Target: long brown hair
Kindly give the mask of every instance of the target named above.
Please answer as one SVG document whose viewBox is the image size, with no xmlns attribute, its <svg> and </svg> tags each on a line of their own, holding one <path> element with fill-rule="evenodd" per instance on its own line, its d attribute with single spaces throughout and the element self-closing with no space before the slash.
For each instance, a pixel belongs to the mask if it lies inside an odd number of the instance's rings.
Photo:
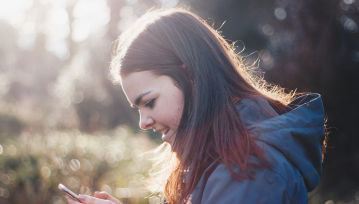
<svg viewBox="0 0 359 204">
<path fill-rule="evenodd" d="M 164 191 L 165 197 L 169 203 L 181 203 L 186 201 L 198 182 L 203 172 L 210 163 L 217 159 L 224 164 L 235 179 L 240 180 L 253 178 L 256 168 L 265 168 L 269 166 L 262 150 L 255 142 L 255 137 L 251 137 L 242 122 L 236 107 L 237 103 L 244 98 L 264 97 L 279 114 L 288 111 L 287 105 L 293 98 L 294 93 L 287 94 L 280 88 L 268 84 L 262 79 L 252 74 L 244 64 L 241 56 L 235 52 L 234 45 L 229 43 L 214 29 L 198 16 L 184 9 L 167 9 L 165 10 L 153 10 L 143 16 L 128 30 L 120 36 L 111 65 L 111 70 L 114 76 L 124 77 L 130 73 L 149 70 L 159 75 L 166 75 L 172 78 L 176 84 L 183 92 L 185 101 L 182 117 L 172 149 L 176 153 L 179 160 L 168 178 Z M 257 157 L 261 163 L 251 163 L 248 159 L 250 155 Z M 234 171 L 232 165 L 241 170 L 239 173 Z"/>
</svg>

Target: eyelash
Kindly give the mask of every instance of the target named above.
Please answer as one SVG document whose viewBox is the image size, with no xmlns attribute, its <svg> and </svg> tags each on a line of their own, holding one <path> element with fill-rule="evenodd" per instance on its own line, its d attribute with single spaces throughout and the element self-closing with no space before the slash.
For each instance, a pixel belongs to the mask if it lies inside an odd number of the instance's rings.
<svg viewBox="0 0 359 204">
<path fill-rule="evenodd" d="M 156 99 L 153 99 L 151 100 L 144 105 L 149 108 L 153 108 L 155 103 Z"/>
</svg>

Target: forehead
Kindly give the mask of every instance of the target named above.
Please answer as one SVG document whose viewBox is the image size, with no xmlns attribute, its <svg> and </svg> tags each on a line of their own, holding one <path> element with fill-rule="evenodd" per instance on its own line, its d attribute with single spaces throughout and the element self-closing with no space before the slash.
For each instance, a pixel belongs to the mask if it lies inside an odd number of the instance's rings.
<svg viewBox="0 0 359 204">
<path fill-rule="evenodd" d="M 122 84 L 122 88 L 128 100 L 132 103 L 133 103 L 135 98 L 139 95 L 157 88 L 160 84 L 161 80 L 158 80 L 162 77 L 156 75 L 149 71 L 140 71 L 142 72 L 137 72 L 131 73 L 121 78 Z"/>
</svg>

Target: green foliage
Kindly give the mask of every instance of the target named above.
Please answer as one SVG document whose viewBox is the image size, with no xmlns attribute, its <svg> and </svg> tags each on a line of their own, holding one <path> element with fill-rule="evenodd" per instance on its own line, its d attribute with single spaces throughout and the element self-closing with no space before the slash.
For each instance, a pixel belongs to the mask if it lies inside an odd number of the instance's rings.
<svg viewBox="0 0 359 204">
<path fill-rule="evenodd" d="M 115 131 L 90 135 L 77 131 L 48 131 L 41 134 L 26 132 L 17 137 L 7 140 L 0 144 L 0 203 L 59 203 L 65 203 L 64 194 L 56 188 L 58 184 L 62 183 L 75 192 L 86 194 L 91 194 L 97 190 L 104 190 L 112 194 L 118 198 L 124 203 L 151 203 L 159 198 L 153 197 L 149 198 L 149 192 L 145 189 L 144 185 L 151 163 L 143 157 L 144 152 L 155 146 L 145 135 L 131 135 L 131 132 L 126 128 L 120 128 Z"/>
</svg>

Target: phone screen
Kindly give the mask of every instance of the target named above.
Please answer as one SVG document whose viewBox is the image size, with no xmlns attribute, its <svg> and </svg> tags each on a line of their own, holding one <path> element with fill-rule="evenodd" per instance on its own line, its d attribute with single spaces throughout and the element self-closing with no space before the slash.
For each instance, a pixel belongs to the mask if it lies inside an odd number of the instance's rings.
<svg viewBox="0 0 359 204">
<path fill-rule="evenodd" d="M 68 195 L 75 200 L 79 202 L 81 202 L 77 194 L 76 194 L 67 188 L 67 187 L 60 183 L 58 186 L 58 188 L 64 192 Z"/>
</svg>

